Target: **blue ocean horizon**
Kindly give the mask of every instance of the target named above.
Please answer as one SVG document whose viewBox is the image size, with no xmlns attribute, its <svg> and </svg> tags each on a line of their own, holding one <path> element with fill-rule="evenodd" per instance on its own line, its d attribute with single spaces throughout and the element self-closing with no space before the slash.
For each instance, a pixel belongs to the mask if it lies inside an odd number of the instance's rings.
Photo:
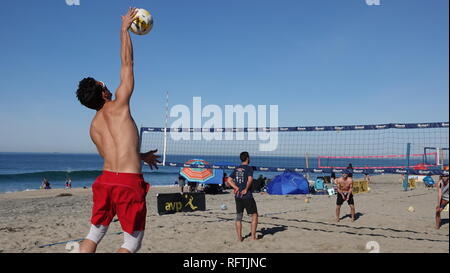
<svg viewBox="0 0 450 273">
<path fill-rule="evenodd" d="M 98 154 L 75 154 L 53 153 L 9 153 L 2 152 L 0 155 L 0 193 L 34 190 L 39 189 L 42 181 L 45 176 L 49 181 L 52 188 L 64 188 L 66 179 L 70 177 L 72 181 L 72 187 L 91 187 L 96 178 L 101 174 L 103 166 L 103 160 Z M 178 177 L 178 169 L 167 167 L 160 167 L 159 170 L 151 171 L 148 166 L 144 166 L 144 178 L 154 186 L 160 186 L 173 185 Z"/>
<path fill-rule="evenodd" d="M 49 181 L 52 188 L 64 188 L 66 179 L 70 177 L 72 181 L 72 187 L 91 187 L 97 176 L 101 175 L 103 164 L 103 160 L 98 154 L 76 154 L 54 153 L 14 153 L 0 152 L 0 193 L 34 190 L 39 189 L 42 181 L 45 176 Z M 176 167 L 161 166 L 158 170 L 151 170 L 148 166 L 144 166 L 143 171 L 144 179 L 153 186 L 167 186 L 174 185 L 179 173 L 180 169 Z M 251 165 L 255 166 L 276 167 L 293 168 L 291 167 L 303 168 L 307 165 L 304 157 L 255 157 L 250 158 L 252 159 Z M 239 156 L 205 156 L 200 158 L 212 163 L 222 162 L 226 162 L 230 164 L 239 165 Z M 185 162 L 191 159 L 198 159 L 198 156 L 182 155 L 172 155 L 167 157 L 167 162 Z M 353 165 L 364 164 L 388 165 L 404 163 L 400 161 L 382 160 L 368 162 L 366 159 L 365 162 L 352 161 Z M 268 178 L 272 178 L 281 173 L 267 172 L 254 172 L 255 177 L 262 175 Z M 309 168 L 317 168 L 317 158 L 312 157 L 309 160 Z M 344 166 L 348 164 L 348 160 L 341 162 L 333 162 Z M 311 179 L 315 179 L 317 175 L 310 174 Z M 226 171 L 229 175 L 232 171 Z"/>
</svg>

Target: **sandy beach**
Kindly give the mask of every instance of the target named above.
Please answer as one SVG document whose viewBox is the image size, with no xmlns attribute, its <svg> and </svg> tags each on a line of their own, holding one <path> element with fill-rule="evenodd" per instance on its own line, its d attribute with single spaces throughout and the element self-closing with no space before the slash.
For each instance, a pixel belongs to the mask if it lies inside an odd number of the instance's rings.
<svg viewBox="0 0 450 273">
<path fill-rule="evenodd" d="M 374 241 L 378 243 L 380 252 L 424 253 L 429 252 L 449 253 L 449 233 L 448 212 L 442 213 L 443 225 L 439 231 L 434 228 L 434 213 L 437 200 L 436 189 L 428 189 L 420 182 L 415 190 L 403 192 L 397 175 L 380 175 L 371 179 L 370 192 L 356 195 L 355 200 L 358 219 L 353 223 L 347 216 L 337 224 L 334 217 L 336 197 L 331 197 L 319 195 L 313 196 L 310 203 L 306 203 L 304 195 L 274 196 L 263 193 L 254 193 L 260 215 L 258 229 L 259 240 L 253 242 L 248 237 L 242 243 L 237 242 L 234 228 L 235 210 L 233 196 L 230 192 L 214 195 L 206 195 L 206 211 L 158 216 L 156 205 L 156 194 L 161 193 L 178 192 L 178 187 L 152 187 L 147 197 L 147 228 L 140 253 L 205 253 L 225 253 L 229 252 L 250 253 L 331 253 L 341 252 L 350 253 L 368 253 L 367 242 Z M 87 235 L 90 225 L 92 194 L 91 189 L 78 188 L 69 190 L 61 189 L 32 191 L 0 194 L 0 252 L 5 253 L 66 253 L 65 243 L 41 248 L 39 246 L 48 244 L 80 239 Z M 114 252 L 122 243 L 123 235 L 117 233 L 121 231 L 119 222 L 113 222 L 99 247 L 97 252 Z M 243 235 L 250 234 L 249 217 L 244 215 Z M 340 216 L 345 217 L 349 212 L 348 206 L 344 204 Z M 407 211 L 410 206 L 415 208 L 414 212 Z M 222 204 L 228 206 L 226 210 L 221 209 Z"/>
</svg>

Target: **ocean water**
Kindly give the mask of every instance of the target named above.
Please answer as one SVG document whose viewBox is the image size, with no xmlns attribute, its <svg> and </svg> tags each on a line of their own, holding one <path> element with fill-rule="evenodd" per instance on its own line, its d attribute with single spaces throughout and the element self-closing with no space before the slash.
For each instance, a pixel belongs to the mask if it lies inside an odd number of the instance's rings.
<svg viewBox="0 0 450 273">
<path fill-rule="evenodd" d="M 55 153 L 49 154 L 27 153 L 0 153 L 0 193 L 20 191 L 35 190 L 39 189 L 44 176 L 48 179 L 52 188 L 64 188 L 66 179 L 70 177 L 72 181 L 72 187 L 90 187 L 95 180 L 101 173 L 103 165 L 103 160 L 100 156 L 93 154 L 63 154 Z M 144 166 L 144 178 L 154 186 L 161 185 L 173 185 L 178 177 L 178 169 L 167 167 L 161 167 L 156 171 L 151 171 L 148 166 Z"/>
<path fill-rule="evenodd" d="M 91 187 L 97 176 L 100 176 L 103 165 L 103 159 L 99 156 L 95 154 L 70 154 L 48 153 L 0 153 L 0 193 L 35 190 L 39 189 L 44 177 L 48 179 L 52 188 L 64 188 L 66 179 L 70 177 L 72 181 L 72 187 Z M 174 185 L 178 178 L 180 168 L 162 166 L 157 170 L 151 170 L 148 166 L 144 166 L 144 179 L 153 186 L 167 186 Z M 186 161 L 193 158 L 185 155 L 171 159 Z M 238 164 L 240 162 L 230 157 L 224 159 L 233 164 Z M 279 173 L 266 173 L 260 173 L 267 177 L 273 177 Z M 255 176 L 261 174 L 255 171 Z M 231 170 L 226 172 L 230 174 Z M 211 158 L 207 160 L 215 160 Z"/>
<path fill-rule="evenodd" d="M 0 193 L 31 190 L 38 190 L 44 177 L 48 179 L 52 188 L 64 188 L 66 179 L 70 177 L 72 181 L 72 187 L 91 187 L 97 176 L 101 174 L 103 163 L 102 158 L 95 154 L 69 154 L 49 153 L 45 154 L 33 153 L 0 153 Z M 174 185 L 179 173 L 179 168 L 173 167 L 161 167 L 157 170 L 150 170 L 149 166 L 144 166 L 144 179 L 153 186 L 165 186 Z M 285 158 L 263 157 L 253 157 L 251 165 L 258 166 L 291 168 L 296 167 L 301 168 L 306 166 L 305 158 Z M 354 166 L 358 165 L 363 166 L 369 164 L 369 166 L 396 166 L 404 164 L 404 160 L 374 160 L 368 161 L 367 159 L 363 162 L 351 161 Z M 239 160 L 238 156 L 234 157 L 226 156 L 206 156 L 202 158 L 210 163 L 226 162 L 228 164 L 239 165 Z M 187 156 L 178 156 L 172 155 L 167 158 L 168 161 L 179 162 L 184 162 L 197 157 Z M 280 173 L 269 172 L 254 172 L 255 178 L 261 174 L 268 178 L 272 178 Z M 317 158 L 310 158 L 309 168 L 317 168 Z M 338 164 L 344 166 L 348 165 L 347 161 L 343 162 L 327 162 L 330 164 Z M 315 179 L 315 175 L 310 175 L 310 179 Z M 226 171 L 229 175 L 232 171 Z"/>
</svg>

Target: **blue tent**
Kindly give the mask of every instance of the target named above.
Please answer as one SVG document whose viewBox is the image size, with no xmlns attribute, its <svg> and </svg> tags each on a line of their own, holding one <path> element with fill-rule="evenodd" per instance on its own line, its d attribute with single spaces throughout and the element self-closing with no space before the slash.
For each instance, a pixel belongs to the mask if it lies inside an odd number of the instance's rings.
<svg viewBox="0 0 450 273">
<path fill-rule="evenodd" d="M 427 185 L 425 186 L 432 186 L 436 183 L 435 182 L 432 178 L 431 176 L 425 176 L 427 177 L 423 178 L 423 182 Z"/>
<path fill-rule="evenodd" d="M 267 186 L 267 191 L 269 194 L 276 195 L 299 194 L 309 194 L 309 184 L 306 178 L 301 174 L 293 172 L 284 172 L 284 173 L 275 177 Z"/>
</svg>

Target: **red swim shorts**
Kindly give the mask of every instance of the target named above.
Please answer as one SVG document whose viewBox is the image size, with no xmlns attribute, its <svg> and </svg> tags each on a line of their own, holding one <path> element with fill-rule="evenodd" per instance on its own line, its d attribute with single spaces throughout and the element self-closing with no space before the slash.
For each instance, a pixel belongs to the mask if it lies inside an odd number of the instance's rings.
<svg viewBox="0 0 450 273">
<path fill-rule="evenodd" d="M 97 178 L 92 187 L 93 195 L 93 205 L 91 223 L 97 225 L 109 226 L 114 216 L 117 214 L 119 220 L 123 231 L 131 234 L 135 231 L 141 231 L 145 229 L 146 215 L 146 195 L 150 187 L 150 185 L 144 181 L 142 174 L 126 173 L 119 173 L 105 171 Z"/>
</svg>

